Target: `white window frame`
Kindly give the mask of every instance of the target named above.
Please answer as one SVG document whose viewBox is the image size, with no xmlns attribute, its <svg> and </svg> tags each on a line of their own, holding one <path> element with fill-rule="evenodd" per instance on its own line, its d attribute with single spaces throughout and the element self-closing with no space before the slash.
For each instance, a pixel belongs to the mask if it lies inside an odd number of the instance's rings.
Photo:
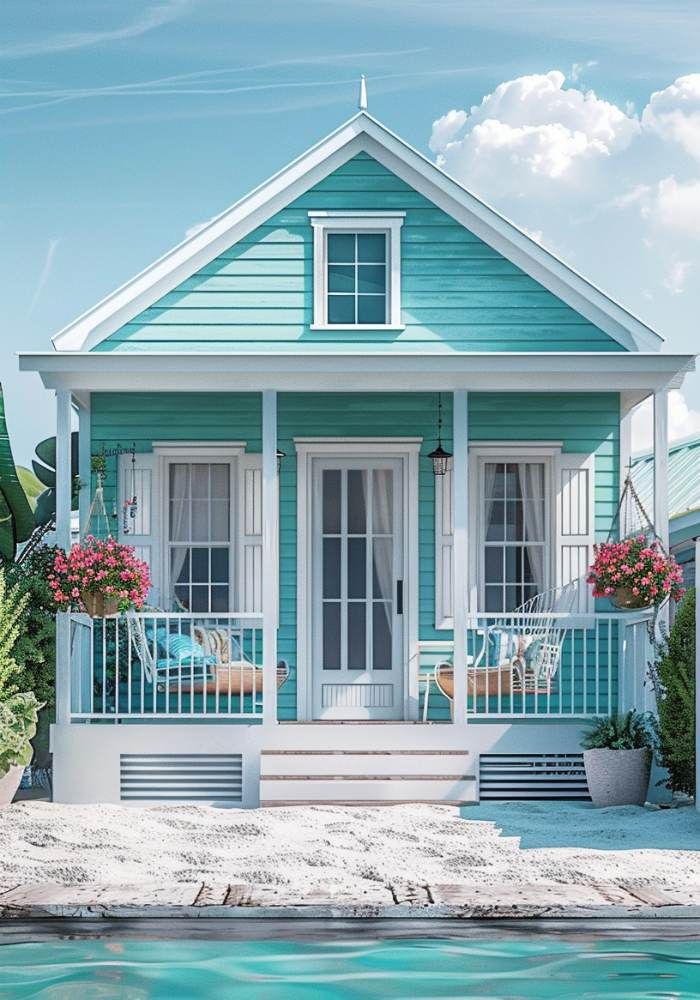
<svg viewBox="0 0 700 1000">
<path fill-rule="evenodd" d="M 554 478 L 553 471 L 553 455 L 545 453 L 538 454 L 530 451 L 526 453 L 510 451 L 504 454 L 477 453 L 476 479 L 469 479 L 475 484 L 476 514 L 477 523 L 475 536 L 477 565 L 476 569 L 477 575 L 478 610 L 482 611 L 486 608 L 485 579 L 486 532 L 484 516 L 484 503 L 483 488 L 486 463 L 495 463 L 499 464 L 510 463 L 516 464 L 523 462 L 541 464 L 544 469 L 544 493 L 546 533 L 543 546 L 545 575 L 540 592 L 551 589 L 555 571 L 556 527 L 554 520 L 555 505 L 553 501 Z M 503 539 L 502 546 L 507 548 L 508 542 Z M 507 614 L 510 612 L 494 612 L 494 614 Z"/>
<path fill-rule="evenodd" d="M 308 215 L 313 229 L 313 320 L 309 329 L 328 331 L 359 330 L 401 330 L 405 328 L 401 321 L 401 230 L 406 212 L 357 212 L 353 211 L 341 212 L 310 211 Z M 387 239 L 387 309 L 386 322 L 382 324 L 329 324 L 327 314 L 327 234 L 337 232 L 359 234 L 385 234 Z"/>
<path fill-rule="evenodd" d="M 556 462 L 562 451 L 563 442 L 546 441 L 542 442 L 522 442 L 474 443 L 469 446 L 469 460 L 468 477 L 471 485 L 468 516 L 469 538 L 475 541 L 468 547 L 469 575 L 468 614 L 475 615 L 483 613 L 484 602 L 484 537 L 482 489 L 484 463 L 491 461 L 515 463 L 525 461 L 542 462 L 545 466 L 545 515 L 548 528 L 545 590 L 556 578 L 557 528 L 556 526 L 555 477 Z M 439 630 L 452 630 L 454 626 L 453 616 L 444 613 L 445 597 L 442 584 L 444 578 L 443 555 L 446 536 L 450 533 L 450 525 L 443 524 L 443 516 L 450 516 L 451 502 L 445 503 L 444 490 L 451 487 L 451 477 L 435 477 L 435 627 Z"/>
<path fill-rule="evenodd" d="M 159 524 L 155 525 L 160 553 L 158 570 L 160 577 L 158 590 L 163 602 L 169 591 L 170 576 L 169 559 L 170 548 L 169 533 L 169 465 L 175 463 L 207 463 L 218 462 L 228 464 L 230 472 L 229 551 L 229 612 L 237 610 L 240 598 L 240 583 L 238 579 L 239 547 L 239 516 L 238 509 L 240 501 L 239 460 L 245 454 L 245 442 L 153 442 L 153 451 L 157 458 L 159 473 L 160 494 L 154 507 L 159 514 Z"/>
</svg>

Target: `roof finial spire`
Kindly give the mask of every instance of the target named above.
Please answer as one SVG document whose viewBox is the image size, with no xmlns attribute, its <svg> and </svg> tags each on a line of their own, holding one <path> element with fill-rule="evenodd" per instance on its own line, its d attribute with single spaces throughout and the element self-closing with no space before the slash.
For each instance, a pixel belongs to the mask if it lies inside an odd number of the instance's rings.
<svg viewBox="0 0 700 1000">
<path fill-rule="evenodd" d="M 358 103 L 358 107 L 360 111 L 367 111 L 367 93 L 365 75 L 362 73 L 360 81 Z"/>
</svg>

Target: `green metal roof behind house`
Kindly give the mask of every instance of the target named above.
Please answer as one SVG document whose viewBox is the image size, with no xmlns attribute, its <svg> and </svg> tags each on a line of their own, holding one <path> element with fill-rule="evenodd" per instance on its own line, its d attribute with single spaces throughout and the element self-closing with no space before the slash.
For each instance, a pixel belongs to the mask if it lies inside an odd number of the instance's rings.
<svg viewBox="0 0 700 1000">
<path fill-rule="evenodd" d="M 697 511 L 697 520 L 700 525 L 700 435 L 684 440 L 672 445 L 669 450 L 669 466 L 668 485 L 670 518 L 677 519 L 691 511 Z M 653 509 L 653 479 L 654 461 L 652 451 L 633 457 L 633 480 L 642 503 L 649 514 Z"/>
</svg>

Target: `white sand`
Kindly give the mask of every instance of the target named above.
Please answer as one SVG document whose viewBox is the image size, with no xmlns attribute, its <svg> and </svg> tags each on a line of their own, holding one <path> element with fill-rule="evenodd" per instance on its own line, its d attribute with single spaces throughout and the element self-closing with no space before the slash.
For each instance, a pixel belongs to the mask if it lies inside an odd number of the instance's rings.
<svg viewBox="0 0 700 1000">
<path fill-rule="evenodd" d="M 73 806 L 23 801 L 0 812 L 0 886 L 37 882 L 127 884 L 146 882 L 201 881 L 279 885 L 303 891 L 320 884 L 358 892 L 369 885 L 406 882 L 492 884 L 554 882 L 584 884 L 618 881 L 671 887 L 700 882 L 700 833 L 700 817 L 691 807 L 670 811 L 651 811 L 634 808 L 595 810 L 588 806 L 553 803 L 507 803 L 464 810 L 465 820 L 452 806 L 402 805 L 380 808 L 321 806 L 242 811 L 196 806 L 125 807 L 116 805 Z M 519 832 L 530 842 L 573 846 L 520 848 Z M 593 846 L 584 845 L 588 828 Z"/>
</svg>

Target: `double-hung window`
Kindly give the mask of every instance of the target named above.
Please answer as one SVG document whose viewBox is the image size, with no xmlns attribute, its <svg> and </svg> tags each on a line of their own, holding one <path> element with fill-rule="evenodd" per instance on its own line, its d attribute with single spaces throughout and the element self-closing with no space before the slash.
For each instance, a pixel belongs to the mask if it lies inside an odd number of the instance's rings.
<svg viewBox="0 0 700 1000">
<path fill-rule="evenodd" d="M 483 608 L 486 612 L 511 612 L 547 588 L 549 550 L 548 507 L 545 489 L 547 468 L 543 461 L 528 461 L 508 462 L 499 460 L 481 462 L 480 487 L 481 525 L 480 552 L 482 560 Z"/>
<path fill-rule="evenodd" d="M 400 294 L 400 233 L 404 213 L 343 213 L 309 212 L 314 232 L 314 311 L 312 329 L 401 329 Z"/>
<path fill-rule="evenodd" d="M 185 611 L 214 613 L 228 611 L 231 605 L 232 565 L 231 540 L 231 464 L 227 462 L 195 462 L 173 461 L 168 464 L 167 556 L 166 561 L 170 592 L 173 605 Z"/>
</svg>

